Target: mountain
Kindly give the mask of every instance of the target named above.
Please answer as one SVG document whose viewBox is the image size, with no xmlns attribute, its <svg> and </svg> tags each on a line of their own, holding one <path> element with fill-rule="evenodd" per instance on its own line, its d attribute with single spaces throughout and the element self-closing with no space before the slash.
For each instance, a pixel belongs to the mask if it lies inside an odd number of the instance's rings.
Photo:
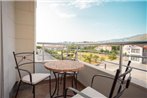
<svg viewBox="0 0 147 98">
<path fill-rule="evenodd" d="M 133 40 L 138 41 L 147 41 L 147 34 L 140 34 L 142 35 L 138 35 L 127 38 L 128 41 L 135 41 Z"/>
<path fill-rule="evenodd" d="M 125 38 L 117 39 L 108 40 L 105 42 L 117 42 L 130 41 L 147 41 L 147 34 L 141 34 L 137 35 Z"/>
</svg>

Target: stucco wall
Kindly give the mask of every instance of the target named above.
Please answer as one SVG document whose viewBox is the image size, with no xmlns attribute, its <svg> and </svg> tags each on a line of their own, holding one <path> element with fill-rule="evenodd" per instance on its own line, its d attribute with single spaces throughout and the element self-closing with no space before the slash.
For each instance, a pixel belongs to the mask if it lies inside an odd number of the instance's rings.
<svg viewBox="0 0 147 98">
<path fill-rule="evenodd" d="M 16 42 L 15 40 L 16 44 L 16 50 L 17 52 L 28 51 L 32 51 L 34 50 L 35 42 L 35 3 L 32 1 L 16 1 L 15 4 L 15 19 L 16 27 L 15 25 L 16 33 Z"/>
<path fill-rule="evenodd" d="M 16 50 L 14 51 L 19 52 L 23 52 L 34 51 L 35 49 L 34 50 L 35 44 L 35 2 L 31 1 L 15 1 L 15 31 L 16 29 L 15 38 Z M 33 67 L 31 66 L 25 66 L 25 69 L 32 71 L 33 71 Z M 18 78 L 18 73 L 17 75 L 17 80 Z"/>
<path fill-rule="evenodd" d="M 2 32 L 2 44 L 1 49 L 3 50 L 2 53 L 3 53 L 2 55 L 0 54 L 1 59 L 2 57 L 3 63 L 0 67 L 3 66 L 3 68 L 1 72 L 4 72 L 0 75 L 3 75 L 3 79 L 1 79 L 3 84 L 1 86 L 3 87 L 0 87 L 2 91 L 2 95 L 1 98 L 9 98 L 9 94 L 12 88 L 16 81 L 16 74 L 14 58 L 12 52 L 15 51 L 19 52 L 22 51 L 33 51 L 34 49 L 35 43 L 35 27 L 34 22 L 35 18 L 34 3 L 34 2 L 25 1 L 23 2 L 15 1 L 17 2 L 9 1 L 1 1 L 0 3 L 2 3 L 2 30 L 1 28 Z"/>
<path fill-rule="evenodd" d="M 3 83 L 4 89 L 3 87 L 4 92 L 4 96 L 0 97 L 3 98 L 9 98 L 9 93 L 11 90 L 16 80 L 15 65 L 12 52 L 15 50 L 15 19 L 14 10 L 15 12 L 14 7 L 14 2 L 7 1 L 3 1 L 2 4 L 2 25 L 3 29 L 2 27 L 3 32 L 2 30 L 3 47 L 2 45 L 3 51 L 3 57 L 2 55 L 3 61 L 3 73 L 4 71 L 3 75 L 4 79 L 3 77 Z"/>
</svg>

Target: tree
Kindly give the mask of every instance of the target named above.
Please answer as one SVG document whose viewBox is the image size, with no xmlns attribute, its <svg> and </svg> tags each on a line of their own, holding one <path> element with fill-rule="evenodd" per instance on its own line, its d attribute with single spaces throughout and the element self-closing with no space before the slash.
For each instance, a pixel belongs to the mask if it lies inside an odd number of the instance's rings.
<svg viewBox="0 0 147 98">
<path fill-rule="evenodd" d="M 97 62 L 99 58 L 99 56 L 98 55 L 94 55 L 93 58 L 96 63 L 97 63 Z"/>
<path fill-rule="evenodd" d="M 85 50 L 95 50 L 96 46 L 94 45 L 92 46 L 86 46 L 82 48 Z"/>
<path fill-rule="evenodd" d="M 100 60 L 101 62 L 106 60 L 105 59 L 104 57 L 100 57 Z"/>
<path fill-rule="evenodd" d="M 109 54 L 109 50 L 106 49 L 104 52 L 106 53 L 104 54 Z"/>
<path fill-rule="evenodd" d="M 116 53 L 112 52 L 114 53 L 109 54 L 108 58 L 111 60 L 115 60 L 117 58 Z"/>
<path fill-rule="evenodd" d="M 101 48 L 100 53 L 103 53 L 105 51 L 102 49 Z"/>
<path fill-rule="evenodd" d="M 77 45 L 73 44 L 69 44 L 71 45 L 68 45 L 68 49 L 70 50 L 74 50 L 77 49 Z"/>
<path fill-rule="evenodd" d="M 83 55 L 85 63 L 86 62 L 91 63 L 92 61 L 92 59 L 93 55 L 91 54 L 89 55 Z"/>
<path fill-rule="evenodd" d="M 117 54 L 119 50 L 119 46 L 112 46 L 112 49 L 111 53 L 113 53 Z"/>
<path fill-rule="evenodd" d="M 41 49 L 43 47 L 39 46 L 35 46 L 38 48 L 36 49 Z"/>
</svg>

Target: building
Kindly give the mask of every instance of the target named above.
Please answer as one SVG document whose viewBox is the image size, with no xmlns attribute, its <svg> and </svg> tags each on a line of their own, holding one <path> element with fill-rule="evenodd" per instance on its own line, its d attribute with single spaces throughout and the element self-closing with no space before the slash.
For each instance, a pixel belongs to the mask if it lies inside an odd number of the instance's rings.
<svg viewBox="0 0 147 98">
<path fill-rule="evenodd" d="M 104 50 L 107 51 L 105 50 L 111 51 L 112 50 L 112 46 L 108 45 L 101 45 L 97 47 L 96 46 L 96 50 L 101 51 L 99 50 Z"/>
<path fill-rule="evenodd" d="M 134 63 L 147 64 L 147 62 L 146 58 L 139 58 L 142 56 L 147 56 L 147 47 L 146 46 L 132 45 L 124 45 L 123 48 L 123 54 L 129 56 L 128 59 L 129 60 L 133 61 Z"/>
<path fill-rule="evenodd" d="M 144 46 L 143 49 L 143 56 L 147 56 L 147 46 Z M 143 58 L 142 61 L 143 64 L 147 64 L 147 58 Z"/>
</svg>

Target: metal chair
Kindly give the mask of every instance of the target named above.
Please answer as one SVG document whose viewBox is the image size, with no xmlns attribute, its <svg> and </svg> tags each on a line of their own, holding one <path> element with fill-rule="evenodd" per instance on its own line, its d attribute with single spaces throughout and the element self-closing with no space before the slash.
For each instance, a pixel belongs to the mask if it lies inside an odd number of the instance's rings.
<svg viewBox="0 0 147 98">
<path fill-rule="evenodd" d="M 79 91 L 75 89 L 70 87 L 66 89 L 65 93 L 64 98 L 66 98 L 67 92 L 69 90 L 70 90 L 76 93 L 76 95 L 71 98 L 119 98 L 127 88 L 129 88 L 130 83 L 131 79 L 131 75 L 130 73 L 132 70 L 133 69 L 129 66 L 131 62 L 129 61 L 125 71 L 124 73 L 121 73 L 119 69 L 118 68 L 114 77 L 112 77 L 108 76 L 99 74 L 100 75 L 94 75 L 92 78 L 91 87 L 89 87 L 89 86 L 84 89 L 85 90 Z M 110 79 L 114 80 L 113 81 L 110 92 L 108 97 L 104 96 L 104 95 L 97 91 L 93 88 L 92 88 L 94 80 L 97 77 L 102 77 Z"/>
<path fill-rule="evenodd" d="M 48 73 L 35 73 L 35 60 L 34 51 L 32 52 L 25 52 L 17 53 L 13 52 L 14 57 L 16 65 L 15 69 L 16 68 L 18 72 L 18 74 L 20 79 L 19 79 L 17 91 L 15 97 L 16 98 L 17 98 L 18 92 L 21 84 L 24 83 L 28 84 L 32 86 L 33 86 L 33 92 L 32 90 L 33 96 L 33 98 L 35 98 L 35 86 L 42 81 L 47 78 L 49 78 L 49 92 L 51 97 L 51 75 Z M 30 71 L 23 68 L 21 68 L 26 66 L 32 66 L 33 68 L 33 72 L 30 72 Z M 26 73 L 26 75 L 22 75 L 25 73 Z"/>
</svg>

